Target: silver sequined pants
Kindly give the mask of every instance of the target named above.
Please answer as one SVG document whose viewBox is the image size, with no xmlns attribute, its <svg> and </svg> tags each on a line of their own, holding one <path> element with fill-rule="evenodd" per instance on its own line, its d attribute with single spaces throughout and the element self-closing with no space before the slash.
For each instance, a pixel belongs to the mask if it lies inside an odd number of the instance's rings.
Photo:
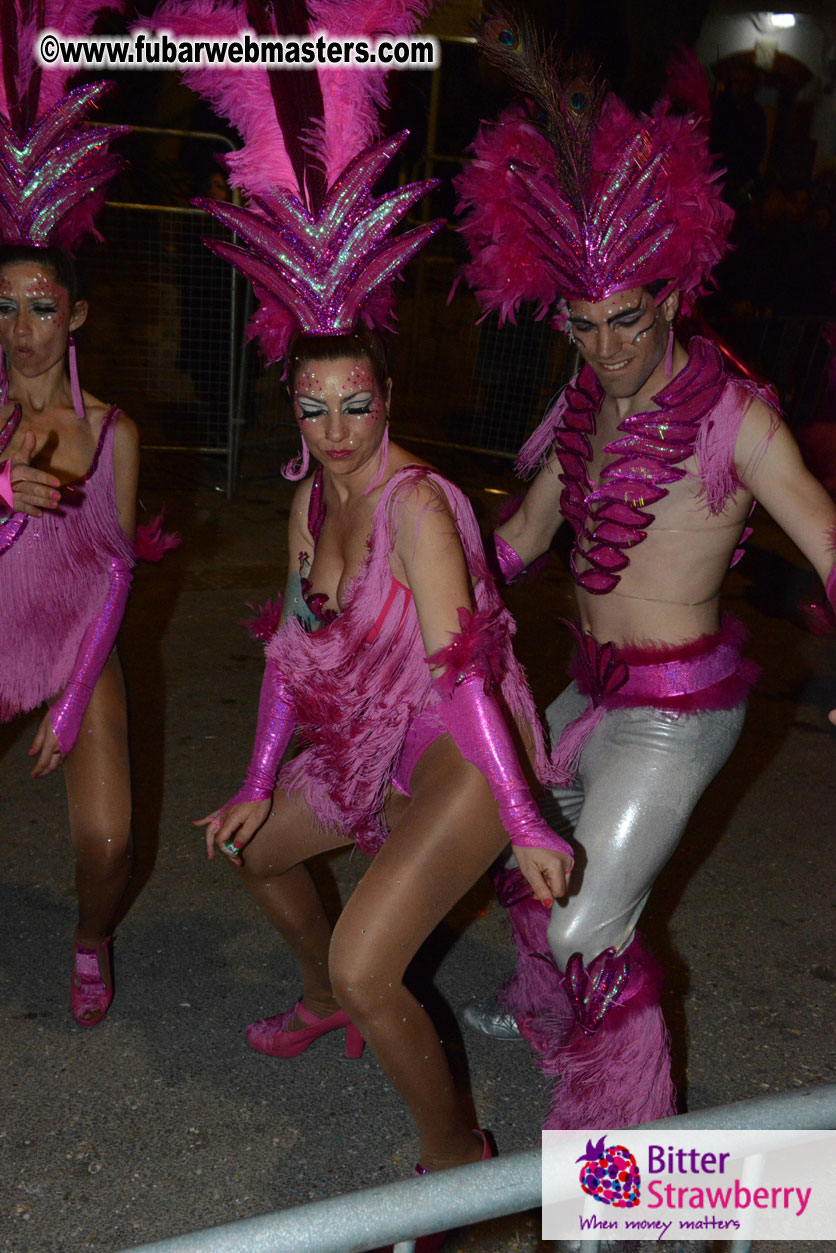
<svg viewBox="0 0 836 1253">
<path fill-rule="evenodd" d="M 560 970 L 574 952 L 581 952 L 585 965 L 610 945 L 621 951 L 628 945 L 653 883 L 676 848 L 699 798 L 728 758 L 739 737 L 745 717 L 744 703 L 730 710 L 678 714 L 646 707 L 608 710 L 583 749 L 578 775 L 572 786 L 547 794 L 542 807 L 549 824 L 572 842 L 577 852 L 570 897 L 553 908 L 549 929 L 549 945 Z M 553 744 L 564 727 L 587 707 L 587 700 L 573 682 L 546 711 Z"/>
</svg>

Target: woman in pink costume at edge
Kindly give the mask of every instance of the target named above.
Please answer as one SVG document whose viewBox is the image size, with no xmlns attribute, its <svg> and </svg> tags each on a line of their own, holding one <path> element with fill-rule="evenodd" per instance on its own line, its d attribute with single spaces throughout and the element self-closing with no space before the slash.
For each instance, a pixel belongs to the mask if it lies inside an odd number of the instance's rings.
<svg viewBox="0 0 836 1253">
<path fill-rule="evenodd" d="M 724 572 L 739 555 L 753 501 L 761 501 L 813 564 L 834 600 L 836 507 L 805 469 L 770 392 L 731 372 L 714 343 L 699 336 L 680 344 L 673 327 L 679 307 L 696 296 L 725 249 L 731 214 L 720 198 L 700 112 L 676 113 L 669 98 L 638 118 L 600 84 L 557 63 L 533 33 L 497 20 L 484 28 L 482 47 L 535 104 L 513 107 L 479 133 L 473 163 L 458 180 L 472 260 L 465 272 L 484 308 L 511 317 L 522 300 L 536 301 L 542 315 L 564 298 L 555 325 L 567 327 L 584 363 L 520 454 L 521 472 L 536 475 L 521 508 L 496 533 L 497 560 L 509 581 L 545 551 L 564 519 L 575 533 L 570 567 L 577 589 L 579 621 L 572 683 L 548 710 L 555 765 L 563 784 L 553 792 L 556 823 L 584 853 L 583 878 L 547 920 L 511 864 L 494 876 L 519 950 L 517 972 L 497 1002 L 471 1002 L 464 1018 L 485 1034 L 528 1039 L 546 1073 L 558 1079 L 546 1127 L 624 1127 L 675 1112 L 667 1035 L 659 1007 L 662 971 L 634 929 L 654 881 L 682 835 L 695 803 L 735 746 L 754 669 L 740 657 L 743 626 L 718 610 Z M 705 86 L 699 67 L 685 59 L 676 83 Z"/>
<path fill-rule="evenodd" d="M 227 160 L 230 178 L 250 199 L 246 210 L 212 201 L 197 202 L 236 232 L 241 245 L 206 241 L 254 281 L 261 303 L 254 326 L 270 359 L 285 358 L 303 452 L 286 476 L 302 480 L 292 502 L 289 532 L 290 574 L 281 626 L 269 642 L 253 755 L 244 786 L 227 804 L 204 819 L 209 857 L 219 847 L 295 953 L 304 995 L 285 1012 L 251 1025 L 246 1036 L 254 1049 L 281 1058 L 296 1056 L 327 1030 L 345 1029 L 347 1055 L 358 1057 L 366 1040 L 416 1120 L 424 1171 L 489 1156 L 487 1142 L 462 1112 L 441 1042 L 429 1017 L 403 985 L 403 973 L 420 945 L 511 838 L 540 898 L 563 895 L 571 861 L 566 844 L 539 818 L 514 747 L 515 722 L 542 770 L 548 766 L 529 689 L 510 648 L 513 628 L 487 569 L 473 514 L 463 495 L 424 462 L 388 441 L 391 383 L 376 328 L 390 320 L 390 280 L 441 224 L 435 221 L 392 238 L 392 228 L 435 183 L 411 184 L 376 199 L 371 188 L 406 136 L 375 143 L 383 75 L 350 69 L 321 74 L 191 71 L 184 76 L 241 130 L 246 146 Z M 348 841 L 374 858 L 332 932 L 304 861 Z M 376 33 L 406 34 L 415 29 L 427 6 L 340 4 L 310 3 L 305 29 L 356 36 L 372 25 Z M 234 6 L 200 15 L 192 3 L 164 6 L 155 20 L 180 34 L 238 33 L 255 12 Z M 262 33 L 297 33 L 264 12 Z M 279 770 L 294 730 L 303 750 Z"/>
<path fill-rule="evenodd" d="M 0 586 L 5 647 L 0 672 L 0 722 L 48 703 L 29 751 L 34 759 L 33 778 L 42 778 L 63 765 L 76 867 L 78 910 L 70 1007 L 79 1026 L 93 1027 L 103 1020 L 113 996 L 111 938 L 131 871 L 130 790 L 124 685 L 114 646 L 132 576 L 138 453 L 137 431 L 128 417 L 79 388 L 72 336 L 88 315 L 69 252 L 93 229 L 93 215 L 119 162 L 107 150 L 117 129 L 88 127 L 85 116 L 109 84 L 82 86 L 64 96 L 64 74 L 40 70 L 31 52 L 39 25 L 63 20 L 65 33 L 82 33 L 91 13 L 75 21 L 67 9 L 22 17 L 7 3 L 0 21 L 3 66 L 0 126 L 0 340 L 3 359 L 0 412 Z"/>
</svg>

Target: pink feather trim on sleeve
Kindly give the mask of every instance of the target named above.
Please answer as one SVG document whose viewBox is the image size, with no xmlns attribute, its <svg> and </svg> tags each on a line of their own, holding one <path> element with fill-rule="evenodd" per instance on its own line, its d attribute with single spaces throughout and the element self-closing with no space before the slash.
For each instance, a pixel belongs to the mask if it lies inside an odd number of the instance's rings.
<svg viewBox="0 0 836 1253">
<path fill-rule="evenodd" d="M 554 400 L 542 421 L 524 444 L 519 453 L 515 468 L 516 474 L 522 478 L 532 477 L 545 463 L 551 451 L 556 434 L 562 425 L 567 406 L 566 389 L 563 389 Z"/>
<path fill-rule="evenodd" d="M 283 597 L 278 593 L 275 599 L 271 599 L 260 605 L 255 605 L 250 602 L 246 602 L 246 607 L 254 612 L 254 617 L 242 620 L 241 624 L 255 641 L 266 644 L 275 634 L 279 627 L 283 605 Z"/>
<path fill-rule="evenodd" d="M 696 447 L 704 497 L 710 512 L 715 515 L 722 512 L 727 500 L 743 485 L 735 467 L 735 449 L 741 425 L 748 409 L 755 398 L 765 404 L 774 412 L 769 431 L 755 451 L 746 469 L 751 471 L 756 468 L 766 451 L 780 423 L 780 417 L 774 392 L 769 388 L 759 387 L 749 380 L 733 379 L 726 385 L 719 403 L 700 426 Z"/>
<path fill-rule="evenodd" d="M 179 547 L 182 541 L 179 534 L 162 530 L 165 516 L 165 508 L 157 515 L 151 522 L 141 524 L 137 527 L 134 545 L 134 554 L 137 560 L 155 563 L 161 561 L 167 552 Z"/>
<path fill-rule="evenodd" d="M 445 668 L 437 680 L 437 686 L 443 694 L 450 696 L 462 674 L 474 670 L 486 676 L 492 685 L 499 683 L 503 677 L 505 649 L 507 645 L 507 632 L 501 607 L 472 612 L 466 608 L 458 607 L 460 631 L 452 635 L 450 643 L 427 658 L 428 665 Z"/>
</svg>

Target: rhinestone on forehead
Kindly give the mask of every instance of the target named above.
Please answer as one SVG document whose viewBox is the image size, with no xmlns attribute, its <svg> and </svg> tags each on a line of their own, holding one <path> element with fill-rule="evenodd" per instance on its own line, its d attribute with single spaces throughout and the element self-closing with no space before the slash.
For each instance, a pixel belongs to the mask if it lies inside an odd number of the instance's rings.
<svg viewBox="0 0 836 1253">
<path fill-rule="evenodd" d="M 359 361 L 353 364 L 345 382 L 341 384 L 340 391 L 345 392 L 358 390 L 363 387 L 374 391 L 376 381 L 373 373 L 364 361 Z M 322 391 L 322 384 L 319 375 L 312 365 L 308 364 L 300 368 L 297 373 L 297 379 L 296 392 L 312 385 Z"/>
</svg>

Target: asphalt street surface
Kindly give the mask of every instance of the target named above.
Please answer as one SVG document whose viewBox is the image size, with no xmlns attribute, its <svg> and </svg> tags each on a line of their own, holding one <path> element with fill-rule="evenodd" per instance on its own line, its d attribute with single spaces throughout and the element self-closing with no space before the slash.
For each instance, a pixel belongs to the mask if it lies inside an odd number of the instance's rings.
<svg viewBox="0 0 836 1253">
<path fill-rule="evenodd" d="M 116 998 L 103 1026 L 82 1032 L 70 1016 L 68 995 L 75 910 L 72 865 L 61 776 L 33 782 L 27 753 L 37 719 L 22 719 L 0 735 L 0 989 L 2 1088 L 0 1119 L 0 1248 L 5 1253 L 111 1251 L 411 1175 L 418 1151 L 410 1121 L 370 1053 L 348 1061 L 336 1032 L 293 1061 L 266 1058 L 247 1049 L 245 1024 L 288 1007 L 299 991 L 291 959 L 221 859 L 206 863 L 201 834 L 190 824 L 236 790 L 248 758 L 262 669 L 260 652 L 238 622 L 284 582 L 289 487 L 275 478 L 274 458 L 257 457 L 232 504 L 193 468 L 148 467 L 143 500 L 152 513 L 163 498 L 184 545 L 160 566 L 139 570 L 120 645 L 131 697 L 137 842 L 142 890 L 116 938 Z M 836 639 L 807 634 L 792 619 L 792 607 L 808 582 L 803 560 L 761 512 L 746 560 L 729 576 L 727 605 L 743 617 L 752 633 L 751 653 L 764 668 L 740 746 L 697 810 L 684 840 L 653 892 L 643 925 L 669 969 L 666 1005 L 683 1108 L 698 1109 L 833 1079 L 836 892 L 832 870 L 836 798 L 836 731 L 825 718 L 836 702 Z M 509 971 L 512 959 L 504 919 L 486 879 L 476 885 L 427 944 L 413 978 L 440 1025 L 462 1085 L 503 1152 L 536 1146 L 548 1090 L 524 1045 L 501 1043 L 458 1030 L 454 1013 L 469 997 L 491 994 Z M 539 579 L 510 590 L 509 603 L 519 622 L 518 653 L 528 669 L 541 711 L 562 685 L 571 642 L 556 620 L 571 613 L 571 586 L 559 552 Z M 484 1253 L 541 1248 L 537 1212 L 456 1233 L 447 1248 Z M 470 492 L 483 523 L 511 480 L 489 463 L 435 459 Z M 318 863 L 317 874 L 334 910 L 363 872 L 365 860 L 345 850 Z M 801 1245 L 757 1245 L 758 1253 L 798 1253 Z"/>
</svg>

